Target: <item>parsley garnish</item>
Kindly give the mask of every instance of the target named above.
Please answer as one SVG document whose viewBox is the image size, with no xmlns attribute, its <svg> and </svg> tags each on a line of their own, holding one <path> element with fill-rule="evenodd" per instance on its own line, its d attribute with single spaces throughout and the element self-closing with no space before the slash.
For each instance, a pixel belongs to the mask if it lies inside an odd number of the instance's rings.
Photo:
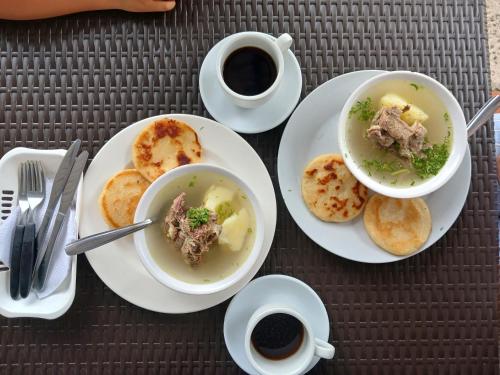
<svg viewBox="0 0 500 375">
<path fill-rule="evenodd" d="M 395 161 L 387 162 L 383 162 L 379 160 L 374 159 L 372 160 L 365 160 L 367 159 L 363 160 L 363 165 L 370 173 L 370 170 L 375 170 L 379 172 L 387 172 L 392 173 L 399 172 L 395 174 L 404 173 L 404 169 L 401 163 Z"/>
<path fill-rule="evenodd" d="M 410 86 L 414 87 L 416 91 L 417 90 L 418 91 L 420 89 L 424 87 L 415 83 L 410 83 Z"/>
<path fill-rule="evenodd" d="M 444 120 L 445 122 L 449 122 L 450 120 L 448 112 L 445 112 L 443 115 Z"/>
<path fill-rule="evenodd" d="M 196 208 L 192 207 L 188 209 L 187 213 L 187 217 L 189 221 L 189 224 L 191 229 L 195 229 L 208 222 L 210 212 L 207 208 L 201 207 Z"/>
<path fill-rule="evenodd" d="M 352 116 L 352 115 L 356 115 L 358 120 L 363 121 L 367 121 L 371 120 L 374 116 L 376 112 L 374 108 L 372 102 L 372 100 L 369 96 L 366 100 L 362 101 L 357 101 L 355 105 L 350 109 L 349 114 L 349 118 L 353 117 Z"/>
<path fill-rule="evenodd" d="M 443 143 L 439 144 L 436 144 L 429 148 L 422 150 L 425 156 L 421 157 L 414 156 L 412 159 L 412 164 L 416 174 L 422 178 L 426 178 L 437 174 L 446 162 L 449 156 L 449 137 L 446 137 Z"/>
</svg>

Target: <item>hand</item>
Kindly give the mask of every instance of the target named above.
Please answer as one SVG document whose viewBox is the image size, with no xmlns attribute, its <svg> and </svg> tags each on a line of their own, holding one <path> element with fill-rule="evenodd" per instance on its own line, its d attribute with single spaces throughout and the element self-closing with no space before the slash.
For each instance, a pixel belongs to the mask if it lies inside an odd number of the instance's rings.
<svg viewBox="0 0 500 375">
<path fill-rule="evenodd" d="M 163 12 L 172 10 L 175 6 L 175 0 L 118 0 L 117 8 L 120 9 L 131 12 Z"/>
</svg>

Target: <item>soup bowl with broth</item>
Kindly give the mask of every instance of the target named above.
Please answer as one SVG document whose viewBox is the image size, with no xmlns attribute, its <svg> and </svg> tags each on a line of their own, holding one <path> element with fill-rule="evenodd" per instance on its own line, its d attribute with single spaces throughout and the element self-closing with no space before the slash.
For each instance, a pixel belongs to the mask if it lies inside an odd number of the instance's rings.
<svg viewBox="0 0 500 375">
<path fill-rule="evenodd" d="M 226 289 L 241 280 L 251 269 L 256 262 L 261 252 L 264 235 L 263 215 L 255 195 L 244 181 L 228 170 L 208 164 L 191 164 L 173 169 L 154 181 L 141 198 L 135 214 L 135 221 L 139 222 L 148 218 L 153 218 L 155 223 L 141 232 L 135 232 L 134 239 L 136 249 L 145 268 L 161 283 L 170 288 L 184 293 L 197 295 L 214 293 Z M 194 213 L 193 220 L 200 220 L 200 213 L 209 212 L 218 219 L 215 223 L 221 231 L 217 239 L 212 242 L 209 247 L 194 264 L 186 255 L 172 238 L 170 231 L 166 227 L 167 217 L 174 202 L 182 193 L 186 211 L 190 221 L 191 207 Z"/>
<path fill-rule="evenodd" d="M 440 188 L 454 175 L 461 163 L 465 154 L 467 145 L 467 134 L 465 118 L 460 105 L 454 97 L 442 84 L 423 74 L 403 71 L 385 73 L 368 80 L 353 92 L 342 109 L 338 126 L 338 142 L 347 167 L 360 182 L 377 193 L 394 198 L 412 198 L 427 195 Z"/>
</svg>

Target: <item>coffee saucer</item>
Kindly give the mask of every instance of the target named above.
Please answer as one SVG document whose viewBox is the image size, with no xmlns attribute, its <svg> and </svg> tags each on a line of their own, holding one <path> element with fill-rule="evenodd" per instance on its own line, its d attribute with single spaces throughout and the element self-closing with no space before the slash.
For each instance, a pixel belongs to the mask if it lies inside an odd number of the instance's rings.
<svg viewBox="0 0 500 375">
<path fill-rule="evenodd" d="M 256 108 L 250 109 L 239 107 L 227 97 L 217 78 L 216 69 L 216 62 L 218 53 L 222 46 L 234 37 L 234 35 L 226 38 L 219 42 L 209 51 L 204 60 L 200 71 L 199 86 L 201 97 L 206 108 L 214 119 L 237 132 L 250 134 L 265 132 L 283 123 L 293 111 L 299 100 L 302 87 L 302 77 L 299 64 L 291 49 L 284 54 L 284 74 L 280 84 L 273 96 L 264 104 Z M 268 35 L 273 40 L 277 39 Z"/>
<path fill-rule="evenodd" d="M 227 348 L 232 358 L 241 369 L 249 374 L 257 374 L 257 372 L 246 357 L 244 344 L 246 327 L 251 316 L 257 308 L 269 303 L 276 304 L 282 304 L 295 310 L 307 320 L 317 338 L 328 341 L 330 327 L 327 311 L 321 300 L 311 287 L 299 280 L 285 275 L 268 275 L 254 280 L 241 290 L 231 301 L 226 312 L 224 322 L 224 337 Z M 310 371 L 319 361 L 319 357 L 315 357 L 306 371 Z"/>
</svg>

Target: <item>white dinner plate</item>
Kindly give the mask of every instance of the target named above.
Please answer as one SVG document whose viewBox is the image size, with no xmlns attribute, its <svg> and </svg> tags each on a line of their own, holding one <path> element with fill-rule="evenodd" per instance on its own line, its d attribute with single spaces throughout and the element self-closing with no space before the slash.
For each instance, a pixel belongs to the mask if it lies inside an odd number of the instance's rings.
<svg viewBox="0 0 500 375">
<path fill-rule="evenodd" d="M 310 160 L 323 153 L 339 153 L 337 137 L 337 124 L 343 105 L 352 92 L 363 82 L 384 72 L 380 71 L 367 70 L 345 74 L 332 79 L 317 88 L 302 101 L 292 115 L 287 124 L 282 137 L 278 154 L 278 173 L 280 189 L 287 207 L 294 220 L 309 238 L 325 249 L 344 258 L 367 263 L 384 263 L 402 260 L 428 248 L 444 235 L 460 214 L 468 193 L 471 175 L 471 167 L 470 152 L 468 148 L 463 161 L 456 174 L 440 189 L 424 198 L 429 206 L 432 217 L 432 231 L 427 241 L 418 252 L 407 256 L 396 256 L 381 249 L 372 242 L 364 228 L 362 215 L 348 223 L 327 223 L 316 218 L 304 204 L 301 193 L 301 181 L 304 168 Z"/>
<path fill-rule="evenodd" d="M 270 249 L 274 235 L 276 223 L 276 199 L 271 179 L 267 170 L 261 159 L 251 146 L 235 132 L 212 120 L 192 115 L 171 114 L 147 118 L 127 127 L 109 140 L 101 149 L 90 164 L 84 179 L 80 227 L 80 236 L 86 236 L 109 229 L 102 218 L 98 204 L 98 197 L 105 183 L 113 174 L 131 165 L 131 147 L 137 135 L 143 127 L 160 118 L 168 117 L 186 122 L 197 132 L 203 149 L 203 162 L 227 168 L 247 182 L 258 198 L 265 218 L 265 232 L 262 253 L 248 275 L 238 283 L 226 290 L 214 294 L 194 296 L 174 291 L 156 281 L 143 266 L 135 249 L 132 235 L 86 253 L 88 259 L 95 272 L 108 287 L 121 297 L 133 304 L 149 310 L 165 313 L 186 313 L 206 309 L 224 301 L 232 296 L 251 280 L 263 263 Z"/>
</svg>

